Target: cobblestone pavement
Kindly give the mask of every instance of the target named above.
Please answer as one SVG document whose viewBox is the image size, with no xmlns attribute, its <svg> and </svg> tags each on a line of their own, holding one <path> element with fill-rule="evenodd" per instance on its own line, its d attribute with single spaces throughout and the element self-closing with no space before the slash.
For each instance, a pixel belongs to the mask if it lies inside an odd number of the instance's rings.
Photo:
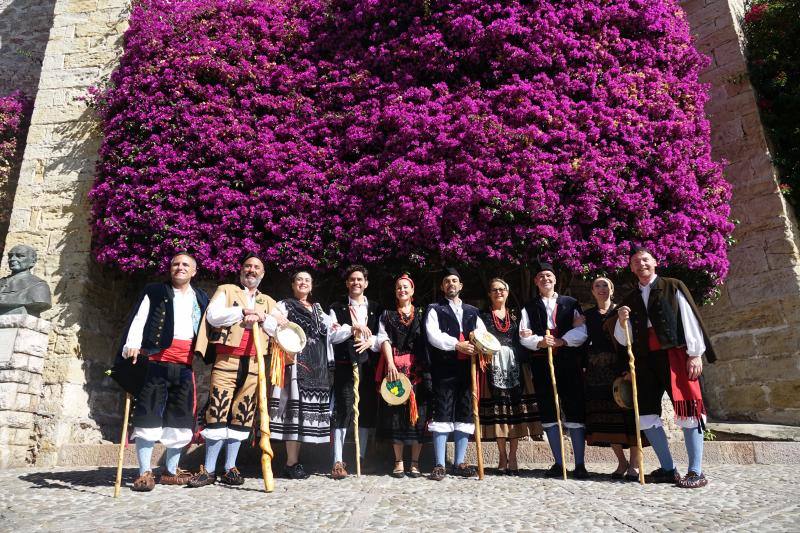
<svg viewBox="0 0 800 533">
<path fill-rule="evenodd" d="M 369 475 L 337 482 L 321 474 L 304 481 L 277 480 L 275 493 L 265 494 L 260 479 L 249 478 L 242 487 L 211 486 L 198 489 L 157 485 L 153 493 L 135 493 L 124 487 L 119 499 L 112 499 L 114 468 L 74 469 L 21 469 L 0 471 L 0 531 L 66 531 L 157 530 L 170 531 L 207 530 L 362 531 L 369 530 L 418 531 L 524 531 L 800 531 L 800 465 L 711 465 L 706 472 L 712 482 L 705 489 L 685 490 L 667 485 L 646 485 L 611 481 L 608 476 L 597 476 L 588 481 L 565 481 L 543 479 L 543 464 L 516 477 L 501 477 L 488 472 L 484 481 L 449 478 L 437 483 L 426 479 L 394 479 L 387 475 Z M 126 468 L 124 481 L 129 487 L 136 471 Z M 594 471 L 611 471 L 613 465 L 591 465 Z"/>
</svg>

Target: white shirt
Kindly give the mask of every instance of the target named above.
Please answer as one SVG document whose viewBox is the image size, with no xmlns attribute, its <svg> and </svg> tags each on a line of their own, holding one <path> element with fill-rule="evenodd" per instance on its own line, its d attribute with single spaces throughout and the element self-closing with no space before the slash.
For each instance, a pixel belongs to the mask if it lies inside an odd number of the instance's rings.
<svg viewBox="0 0 800 533">
<path fill-rule="evenodd" d="M 680 291 L 676 291 L 676 296 L 684 332 L 687 355 L 691 357 L 699 357 L 704 353 L 706 348 L 699 322 L 687 300 Z M 656 282 L 657 276 L 654 276 L 650 283 L 643 286 L 639 284 L 645 309 L 647 308 L 652 285 Z M 627 345 L 626 336 L 619 319 L 615 326 L 614 336 L 621 345 Z M 648 317 L 647 327 L 653 327 Z"/>
<path fill-rule="evenodd" d="M 206 316 L 207 320 L 212 327 L 228 327 L 243 321 L 243 308 L 240 306 L 235 306 L 225 307 L 226 299 L 224 292 L 215 296 L 208 305 Z M 268 314 L 262 324 L 262 328 L 269 336 L 274 336 L 277 328 L 277 323 L 276 319 Z M 247 309 L 251 310 L 255 308 L 255 301 L 260 292 L 256 291 L 252 294 L 246 289 L 242 289 L 247 299 Z"/>
<path fill-rule="evenodd" d="M 577 347 L 582 345 L 588 338 L 588 332 L 584 323 L 567 331 L 561 338 L 570 347 Z M 543 303 L 546 311 L 547 321 L 547 328 L 552 330 L 556 328 L 555 317 L 556 306 L 558 295 L 555 291 L 551 297 L 540 297 Z M 520 341 L 523 346 L 531 350 L 539 350 L 538 343 L 545 337 L 534 334 L 528 337 L 520 337 Z M 519 330 L 530 329 L 530 318 L 528 315 L 527 310 L 523 308 L 520 319 Z M 579 312 L 575 310 L 573 316 L 575 318 L 581 316 Z"/>
<path fill-rule="evenodd" d="M 182 291 L 173 287 L 173 307 L 174 311 L 173 338 L 180 340 L 192 340 L 195 334 L 192 316 L 196 299 L 194 290 L 189 286 L 188 290 Z M 150 302 L 149 297 L 145 295 L 131 324 L 125 343 L 125 348 L 132 349 L 140 349 L 144 330 L 150 309 Z"/>
<path fill-rule="evenodd" d="M 368 301 L 365 296 L 362 302 L 358 303 L 350 297 L 348 297 L 348 305 L 350 306 L 351 320 L 354 325 L 366 325 L 368 321 Z M 352 326 L 349 324 L 340 324 L 338 330 L 332 335 L 331 344 L 338 344 L 352 337 Z M 379 351 L 380 344 L 377 336 L 374 331 L 369 340 L 371 343 L 370 350 L 374 352 Z M 335 313 L 331 310 L 330 314 L 333 318 L 334 322 L 336 321 Z"/>
<path fill-rule="evenodd" d="M 441 331 L 439 325 L 437 312 L 433 311 L 426 314 L 426 330 L 429 343 L 436 348 L 445 351 L 455 351 L 458 339 L 451 336 Z M 463 332 L 463 303 L 460 299 L 454 300 L 448 299 L 449 306 L 454 313 L 459 325 L 460 332 Z M 479 316 L 476 323 L 475 331 L 480 332 L 487 329 Z"/>
</svg>

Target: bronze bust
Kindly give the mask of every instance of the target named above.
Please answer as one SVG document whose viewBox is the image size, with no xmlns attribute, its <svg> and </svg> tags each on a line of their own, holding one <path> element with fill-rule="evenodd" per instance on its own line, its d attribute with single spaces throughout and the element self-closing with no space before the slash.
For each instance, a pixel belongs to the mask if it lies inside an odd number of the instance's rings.
<svg viewBox="0 0 800 533">
<path fill-rule="evenodd" d="M 0 279 L 0 315 L 13 314 L 29 314 L 38 317 L 43 312 L 52 307 L 50 289 L 45 281 L 30 273 L 37 259 L 37 253 L 33 247 L 25 245 L 15 245 L 8 253 L 8 263 L 12 274 Z"/>
</svg>

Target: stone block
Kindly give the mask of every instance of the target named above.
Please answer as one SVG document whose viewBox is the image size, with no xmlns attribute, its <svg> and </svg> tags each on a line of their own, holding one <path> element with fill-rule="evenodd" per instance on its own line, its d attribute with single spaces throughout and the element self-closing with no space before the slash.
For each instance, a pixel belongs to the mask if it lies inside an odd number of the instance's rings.
<svg viewBox="0 0 800 533">
<path fill-rule="evenodd" d="M 779 409 L 792 408 L 796 409 L 800 408 L 800 376 L 795 379 L 782 381 L 776 381 L 768 384 L 769 390 L 769 404 L 772 409 Z"/>
<path fill-rule="evenodd" d="M 0 382 L 0 411 L 5 410 L 12 410 L 16 402 L 16 397 L 18 388 L 18 384 L 13 382 Z"/>
<path fill-rule="evenodd" d="M 744 384 L 719 390 L 719 397 L 724 404 L 718 407 L 730 415 L 734 415 L 738 418 L 748 416 L 752 417 L 754 413 L 769 407 L 769 402 L 767 398 L 767 387 L 760 384 L 755 383 L 746 385 Z"/>
<path fill-rule="evenodd" d="M 97 10 L 97 0 L 72 0 L 68 5 L 66 11 L 68 13 L 91 13 Z"/>
<path fill-rule="evenodd" d="M 13 369 L 4 369 L 0 371 L 0 383 L 5 383 L 28 384 L 30 380 L 30 374 L 27 370 Z"/>
</svg>

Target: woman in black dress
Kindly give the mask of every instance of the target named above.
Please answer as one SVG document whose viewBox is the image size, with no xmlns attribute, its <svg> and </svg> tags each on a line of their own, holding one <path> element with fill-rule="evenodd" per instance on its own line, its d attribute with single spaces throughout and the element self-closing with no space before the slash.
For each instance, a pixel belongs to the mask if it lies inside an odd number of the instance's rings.
<svg viewBox="0 0 800 533">
<path fill-rule="evenodd" d="M 406 475 L 403 463 L 403 445 L 410 445 L 412 462 L 407 474 L 410 477 L 420 477 L 419 457 L 424 439 L 428 410 L 426 404 L 431 381 L 429 372 L 425 365 L 425 339 L 422 328 L 423 318 L 423 309 L 413 306 L 414 282 L 405 274 L 395 282 L 396 310 L 385 310 L 380 318 L 378 340 L 381 350 L 381 359 L 376 372 L 376 381 L 381 382 L 385 376 L 389 382 L 397 380 L 400 373 L 408 377 L 412 385 L 412 395 L 403 405 L 391 406 L 381 400 L 379 405 L 378 420 L 378 436 L 392 440 L 395 458 L 395 464 L 392 475 L 398 478 Z"/>
<path fill-rule="evenodd" d="M 592 292 L 597 304 L 586 311 L 585 315 L 588 334 L 588 356 L 586 362 L 585 382 L 586 386 L 586 440 L 588 445 L 611 446 L 618 460 L 618 467 L 612 474 L 612 479 L 638 480 L 638 450 L 636 446 L 636 435 L 633 411 L 620 408 L 613 399 L 613 381 L 627 369 L 620 366 L 617 349 L 611 338 L 603 328 L 604 321 L 616 316 L 616 306 L 611 301 L 614 289 L 613 283 L 606 277 L 597 277 L 592 284 Z M 630 461 L 626 460 L 623 448 L 630 447 Z"/>
<path fill-rule="evenodd" d="M 514 312 L 506 308 L 506 302 L 509 295 L 509 285 L 503 280 L 495 277 L 489 284 L 490 310 L 481 314 L 481 319 L 489 332 L 499 340 L 502 346 L 500 352 L 493 357 L 492 361 L 481 374 L 481 386 L 479 408 L 482 438 L 486 440 L 496 439 L 499 452 L 499 462 L 498 469 L 501 474 L 515 475 L 518 471 L 517 452 L 519 438 L 529 436 L 540 436 L 542 431 L 530 367 L 522 358 L 525 352 L 519 344 L 519 322 Z M 509 449 L 505 449 L 508 441 Z"/>
</svg>

